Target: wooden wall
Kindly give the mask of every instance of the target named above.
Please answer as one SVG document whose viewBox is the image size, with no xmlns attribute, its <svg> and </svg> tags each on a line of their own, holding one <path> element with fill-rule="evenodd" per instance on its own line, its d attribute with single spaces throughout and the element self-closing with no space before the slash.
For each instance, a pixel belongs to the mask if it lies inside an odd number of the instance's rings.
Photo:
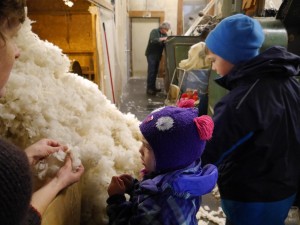
<svg viewBox="0 0 300 225">
<path fill-rule="evenodd" d="M 74 4 L 71 8 L 64 4 L 63 0 L 27 0 L 28 13 L 28 17 L 32 20 L 37 22 L 32 24 L 32 30 L 43 40 L 47 40 L 61 48 L 63 52 L 67 54 L 71 60 L 77 60 L 82 67 L 84 75 L 93 81 L 95 77 L 94 70 L 95 65 L 94 60 L 94 52 L 95 48 L 93 39 L 95 34 L 94 33 L 92 23 L 92 17 L 88 10 L 88 9 L 91 4 L 85 0 L 73 0 Z"/>
</svg>

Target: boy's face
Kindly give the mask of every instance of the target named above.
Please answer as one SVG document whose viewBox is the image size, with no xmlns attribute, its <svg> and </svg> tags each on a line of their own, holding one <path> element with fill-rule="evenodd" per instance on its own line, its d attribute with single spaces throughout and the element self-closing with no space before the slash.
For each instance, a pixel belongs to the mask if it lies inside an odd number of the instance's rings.
<svg viewBox="0 0 300 225">
<path fill-rule="evenodd" d="M 228 61 L 217 55 L 210 51 L 208 51 L 207 56 L 206 56 L 208 60 L 212 63 L 212 69 L 216 71 L 220 76 L 224 76 L 228 74 L 234 66 L 233 64 L 232 64 Z"/>
<path fill-rule="evenodd" d="M 0 97 L 2 97 L 5 93 L 5 86 L 7 82 L 16 58 L 18 58 L 20 54 L 19 50 L 14 42 L 13 38 L 17 33 L 20 28 L 20 24 L 16 25 L 11 25 L 8 20 L 6 20 L 1 24 L 0 25 L 0 30 L 5 40 L 4 40 L 0 36 L 0 90 Z"/>
<path fill-rule="evenodd" d="M 147 172 L 150 172 L 148 173 L 155 171 L 156 164 L 155 159 L 154 153 L 150 146 L 148 142 L 143 138 L 142 143 L 143 143 L 139 151 L 141 155 L 142 164 L 143 164 Z"/>
</svg>

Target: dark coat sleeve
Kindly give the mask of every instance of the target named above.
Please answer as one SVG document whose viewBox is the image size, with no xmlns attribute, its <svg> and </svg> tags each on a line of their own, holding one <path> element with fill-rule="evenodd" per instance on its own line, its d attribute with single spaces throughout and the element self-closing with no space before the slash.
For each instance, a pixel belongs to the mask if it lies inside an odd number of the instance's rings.
<svg viewBox="0 0 300 225">
<path fill-rule="evenodd" d="M 28 210 L 27 219 L 27 225 L 41 225 L 41 216 L 39 212 L 33 207 L 32 208 L 31 204 Z"/>
<path fill-rule="evenodd" d="M 213 119 L 215 125 L 212 139 L 208 141 L 204 152 L 202 156 L 202 161 L 204 165 L 210 163 L 217 165 L 223 162 L 227 157 L 235 152 L 240 146 L 244 144 L 253 136 L 256 131 L 260 129 L 259 119 L 253 112 L 252 106 L 249 107 L 248 103 L 246 101 L 241 107 L 237 107 L 240 99 L 235 96 L 228 94 L 216 104 L 214 111 Z"/>
</svg>

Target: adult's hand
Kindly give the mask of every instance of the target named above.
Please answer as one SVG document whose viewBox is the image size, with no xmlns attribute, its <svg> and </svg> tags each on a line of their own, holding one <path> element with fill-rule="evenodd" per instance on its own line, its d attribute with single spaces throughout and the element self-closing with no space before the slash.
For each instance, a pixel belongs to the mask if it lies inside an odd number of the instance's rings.
<svg viewBox="0 0 300 225">
<path fill-rule="evenodd" d="M 41 139 L 41 140 L 33 144 L 25 149 L 25 153 L 26 153 L 29 160 L 29 162 L 31 165 L 35 165 L 38 161 L 60 150 L 65 151 L 67 151 L 68 147 L 60 144 L 60 143 L 54 140 L 50 139 Z"/>
<path fill-rule="evenodd" d="M 163 42 L 167 40 L 167 37 L 163 37 L 159 38 L 160 41 Z"/>
<path fill-rule="evenodd" d="M 56 175 L 53 179 L 57 181 L 56 182 L 58 186 L 59 191 L 79 181 L 82 174 L 83 174 L 84 170 L 84 168 L 82 164 L 80 165 L 76 168 L 72 168 L 72 161 L 70 156 L 69 153 L 66 157 L 64 166 L 60 168 Z"/>
<path fill-rule="evenodd" d="M 42 187 L 33 193 L 31 201 L 31 205 L 42 215 L 44 213 L 48 206 L 50 204 L 60 191 L 69 186 L 79 181 L 81 176 L 84 172 L 84 167 L 81 165 L 79 166 L 75 169 L 72 168 L 72 162 L 71 158 L 68 154 L 66 157 L 64 166 L 60 168 L 56 175 L 47 183 Z"/>
</svg>

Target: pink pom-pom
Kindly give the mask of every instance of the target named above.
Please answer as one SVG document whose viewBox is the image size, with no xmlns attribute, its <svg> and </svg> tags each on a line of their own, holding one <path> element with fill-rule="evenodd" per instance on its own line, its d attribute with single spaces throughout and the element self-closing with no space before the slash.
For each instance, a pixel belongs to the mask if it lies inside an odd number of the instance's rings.
<svg viewBox="0 0 300 225">
<path fill-rule="evenodd" d="M 214 127 L 214 123 L 211 117 L 206 115 L 204 115 L 199 117 L 198 117 L 194 119 L 194 121 L 196 124 L 199 135 L 201 140 L 207 140 L 211 139 Z"/>
<path fill-rule="evenodd" d="M 181 99 L 177 102 L 177 106 L 181 108 L 190 108 L 194 107 L 195 100 L 191 99 Z"/>
</svg>

